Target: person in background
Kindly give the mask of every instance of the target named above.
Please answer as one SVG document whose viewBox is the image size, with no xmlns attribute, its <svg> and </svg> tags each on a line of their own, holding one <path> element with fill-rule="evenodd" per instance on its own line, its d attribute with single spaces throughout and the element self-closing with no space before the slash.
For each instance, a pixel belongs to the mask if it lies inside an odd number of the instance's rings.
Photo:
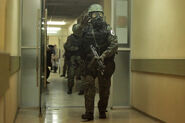
<svg viewBox="0 0 185 123">
<path fill-rule="evenodd" d="M 67 72 L 67 79 L 68 77 L 69 68 L 70 62 L 70 54 L 67 50 L 67 49 L 64 48 L 65 51 L 64 52 L 63 56 L 64 60 L 63 71 L 61 76 L 59 77 L 65 77 Z M 64 45 L 65 47 L 65 44 Z"/>
<path fill-rule="evenodd" d="M 83 63 L 81 57 L 82 52 L 81 45 L 81 40 L 79 36 L 74 32 L 76 32 L 76 28 L 78 28 L 78 24 L 74 24 L 72 30 L 73 32 L 74 33 L 69 36 L 68 37 L 65 45 L 64 46 L 66 50 L 66 51 L 70 53 L 70 64 L 69 68 L 68 85 L 68 89 L 67 93 L 70 94 L 72 93 L 72 89 L 74 85 L 74 82 L 75 76 L 79 76 L 75 78 L 79 79 L 80 73 L 76 73 L 81 71 L 78 69 L 81 68 L 81 64 Z M 82 93 L 81 91 L 80 94 Z"/>
<path fill-rule="evenodd" d="M 46 67 L 47 71 L 46 79 L 48 79 L 50 74 L 50 70 L 49 67 L 52 68 L 52 64 L 51 59 L 53 52 L 50 45 L 48 45 L 47 50 L 47 66 L 46 64 L 47 69 Z M 49 84 L 48 80 L 46 83 Z"/>
<path fill-rule="evenodd" d="M 57 46 L 55 45 L 53 45 L 52 50 L 53 50 L 52 59 L 52 69 L 54 73 L 57 73 L 58 66 L 57 62 L 58 64 L 58 59 L 57 50 Z"/>
</svg>

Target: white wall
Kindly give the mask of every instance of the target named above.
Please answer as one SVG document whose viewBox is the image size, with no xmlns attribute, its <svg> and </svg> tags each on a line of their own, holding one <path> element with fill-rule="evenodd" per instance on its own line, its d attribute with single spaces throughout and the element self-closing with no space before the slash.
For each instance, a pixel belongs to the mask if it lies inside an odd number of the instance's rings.
<svg viewBox="0 0 185 123">
<path fill-rule="evenodd" d="M 20 24 L 19 26 L 20 18 L 20 1 L 18 0 L 0 0 L 0 10 L 1 22 L 2 27 L 0 27 L 0 32 L 1 30 L 0 37 L 0 51 L 6 52 L 12 56 L 19 56 L 20 54 L 19 55 L 20 33 Z M 10 76 L 9 81 L 9 87 L 4 96 L 2 97 L 0 97 L 0 123 L 13 123 L 15 118 L 18 106 L 18 94 L 17 96 L 18 91 L 18 87 L 17 87 L 19 79 L 19 75 L 18 72 L 13 75 Z M 3 15 L 2 13 L 3 11 Z"/>
<path fill-rule="evenodd" d="M 132 59 L 185 59 L 185 35 L 185 13 L 184 15 L 185 8 L 185 0 L 133 0 L 132 21 L 132 31 L 131 35 L 132 41 L 131 40 L 132 46 Z M 132 72 L 132 105 L 138 109 L 153 116 L 162 120 L 169 123 L 185 123 L 185 117 L 182 115 L 185 114 L 185 78 L 183 77 L 167 75 L 153 74 L 144 73 L 136 72 Z"/>
</svg>

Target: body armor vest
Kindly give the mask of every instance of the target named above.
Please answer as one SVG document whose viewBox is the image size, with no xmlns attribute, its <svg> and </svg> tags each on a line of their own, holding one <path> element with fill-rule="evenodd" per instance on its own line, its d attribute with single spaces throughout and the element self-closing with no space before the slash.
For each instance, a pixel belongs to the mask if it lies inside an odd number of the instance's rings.
<svg viewBox="0 0 185 123">
<path fill-rule="evenodd" d="M 99 55 L 100 55 L 106 50 L 109 45 L 109 43 L 107 39 L 108 36 L 110 32 L 107 29 L 107 25 L 106 25 L 104 26 L 102 27 L 104 28 L 97 30 L 98 29 L 93 29 L 92 26 L 88 26 L 88 27 L 85 31 L 84 39 L 85 39 L 84 41 L 86 45 L 86 48 L 90 46 L 91 45 L 93 45 L 96 49 Z"/>
</svg>

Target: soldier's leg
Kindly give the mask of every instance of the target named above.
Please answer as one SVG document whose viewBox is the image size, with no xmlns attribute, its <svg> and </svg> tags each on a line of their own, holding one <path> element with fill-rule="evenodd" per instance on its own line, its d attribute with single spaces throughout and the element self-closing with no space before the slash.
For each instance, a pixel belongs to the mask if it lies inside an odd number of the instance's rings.
<svg viewBox="0 0 185 123">
<path fill-rule="evenodd" d="M 98 103 L 98 107 L 100 114 L 101 112 L 104 113 L 106 112 L 106 110 L 108 103 L 110 92 L 111 81 L 111 77 L 107 77 L 103 76 L 101 77 L 99 77 L 99 95 L 100 99 Z"/>
<path fill-rule="evenodd" d="M 61 76 L 61 77 L 65 77 L 67 69 L 67 62 L 65 57 L 64 62 L 63 68 L 63 72 Z"/>
<path fill-rule="evenodd" d="M 72 65 L 71 64 L 69 70 L 68 83 L 68 94 L 71 94 L 72 93 L 72 89 L 74 85 L 74 75 L 75 77 L 74 66 Z"/>
<path fill-rule="evenodd" d="M 72 93 L 72 89 L 74 85 L 75 69 L 74 57 L 71 57 L 69 70 L 68 83 L 68 94 L 71 94 Z"/>
<path fill-rule="evenodd" d="M 69 73 L 71 62 L 70 64 L 70 60 L 68 60 L 67 63 L 67 78 L 69 77 Z"/>
<path fill-rule="evenodd" d="M 77 83 L 78 81 L 79 89 L 80 89 L 78 94 L 81 95 L 85 94 L 84 93 L 84 89 L 83 86 L 84 78 L 82 74 L 83 68 L 82 60 L 80 56 L 76 56 L 76 72 L 75 72 Z"/>
<path fill-rule="evenodd" d="M 94 100 L 96 91 L 95 86 L 95 80 L 93 76 L 89 75 L 88 74 L 85 78 L 84 86 L 85 90 L 84 88 L 85 94 L 84 92 L 85 100 L 85 110 L 86 110 L 85 114 L 82 115 L 82 119 L 93 120 L 94 116 L 93 118 L 94 110 Z"/>
<path fill-rule="evenodd" d="M 111 81 L 111 77 L 115 69 L 115 65 L 114 62 L 109 62 L 111 63 L 107 63 L 106 66 L 105 71 L 103 76 L 101 75 L 98 76 L 99 82 L 99 95 L 100 99 L 98 103 L 98 105 L 100 116 L 98 117 L 102 118 L 106 118 L 106 114 L 105 114 L 108 103 L 110 92 Z"/>
<path fill-rule="evenodd" d="M 84 93 L 84 85 L 83 87 L 84 80 L 82 76 L 81 77 L 81 78 L 79 86 L 79 91 L 78 95 L 83 95 Z"/>
</svg>

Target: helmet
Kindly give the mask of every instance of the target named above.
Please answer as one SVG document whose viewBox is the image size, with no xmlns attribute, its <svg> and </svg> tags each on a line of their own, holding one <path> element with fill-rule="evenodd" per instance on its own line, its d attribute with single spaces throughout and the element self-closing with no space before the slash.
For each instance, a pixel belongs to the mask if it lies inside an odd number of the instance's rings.
<svg viewBox="0 0 185 123">
<path fill-rule="evenodd" d="M 88 9 L 88 13 L 95 12 L 103 12 L 103 9 L 101 5 L 99 4 L 92 4 Z"/>
<path fill-rule="evenodd" d="M 72 28 L 73 33 L 79 28 L 79 24 L 74 24 Z"/>
</svg>

